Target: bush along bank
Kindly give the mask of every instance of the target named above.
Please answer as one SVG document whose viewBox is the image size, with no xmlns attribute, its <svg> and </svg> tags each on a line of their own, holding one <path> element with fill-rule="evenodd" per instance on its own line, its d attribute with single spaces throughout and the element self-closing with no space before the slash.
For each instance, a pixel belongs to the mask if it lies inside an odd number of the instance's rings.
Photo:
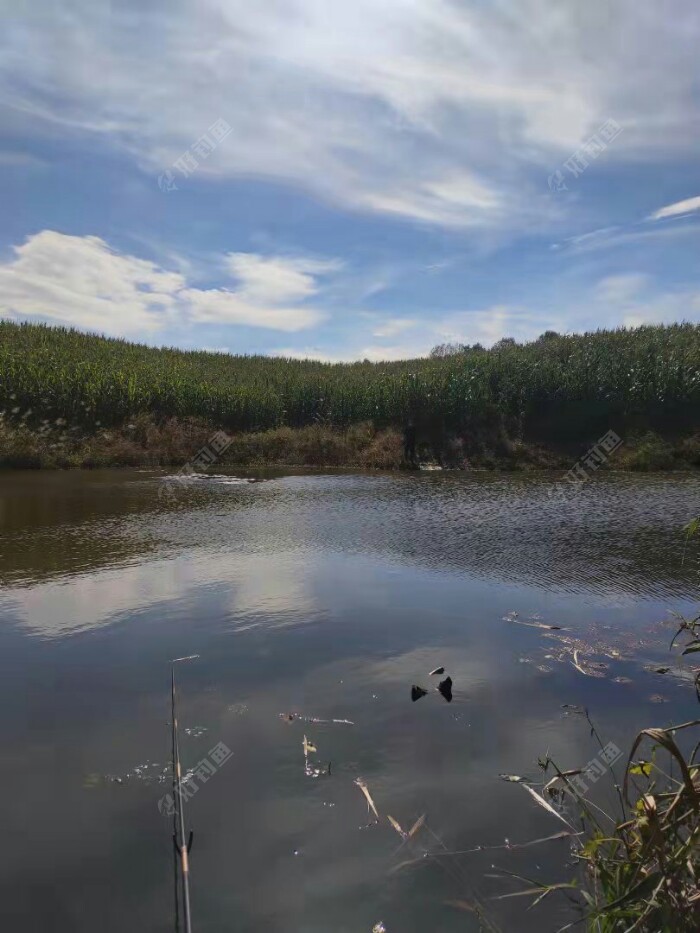
<svg viewBox="0 0 700 933">
<path fill-rule="evenodd" d="M 450 469 L 525 470 L 536 469 L 569 470 L 597 442 L 595 437 L 577 444 L 542 444 L 510 438 L 501 422 L 461 435 L 431 430 L 417 433 L 415 463 L 405 461 L 403 428 L 397 427 L 378 427 L 369 421 L 343 428 L 317 424 L 295 428 L 284 426 L 261 431 L 227 432 L 230 442 L 218 466 L 294 466 L 314 468 L 411 469 L 421 463 Z M 148 413 L 139 414 L 117 427 L 94 424 L 90 430 L 61 418 L 32 420 L 21 413 L 0 415 L 0 467 L 20 469 L 55 468 L 158 467 L 180 466 L 190 462 L 221 426 L 198 418 L 157 418 Z M 690 470 L 700 468 L 700 434 L 670 439 L 648 432 L 622 438 L 621 444 L 600 467 L 635 471 Z"/>
</svg>

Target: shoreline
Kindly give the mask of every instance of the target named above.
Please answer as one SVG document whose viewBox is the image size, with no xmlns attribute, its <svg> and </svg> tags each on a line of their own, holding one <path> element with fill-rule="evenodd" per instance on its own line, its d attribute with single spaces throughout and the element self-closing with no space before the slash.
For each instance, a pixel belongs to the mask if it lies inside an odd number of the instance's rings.
<svg viewBox="0 0 700 933">
<path fill-rule="evenodd" d="M 403 433 L 395 427 L 377 428 L 368 421 L 343 428 L 320 425 L 293 428 L 285 426 L 262 431 L 227 434 L 220 427 L 195 418 L 156 420 L 151 414 L 142 414 L 119 426 L 85 432 L 61 422 L 37 427 L 0 421 L 0 470 L 20 469 L 33 470 L 124 468 L 181 469 L 189 466 L 192 472 L 212 472 L 219 468 L 275 468 L 404 471 L 493 472 L 498 473 L 568 471 L 584 459 L 597 442 L 595 438 L 565 445 L 551 441 L 511 439 L 501 431 L 463 436 L 434 434 L 418 439 L 416 465 L 404 461 Z M 697 472 L 700 468 L 700 433 L 668 439 L 649 431 L 622 439 L 619 447 L 601 460 L 599 468 L 619 472 Z M 209 445 L 217 434 L 226 439 L 223 447 L 214 445 L 214 453 Z M 203 465 L 199 455 L 209 449 L 208 461 Z"/>
</svg>

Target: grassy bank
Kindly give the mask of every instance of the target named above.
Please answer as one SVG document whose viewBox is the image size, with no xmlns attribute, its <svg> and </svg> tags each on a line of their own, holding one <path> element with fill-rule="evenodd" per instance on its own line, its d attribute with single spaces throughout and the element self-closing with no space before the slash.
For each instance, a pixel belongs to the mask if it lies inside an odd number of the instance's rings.
<svg viewBox="0 0 700 933">
<path fill-rule="evenodd" d="M 221 427 L 196 418 L 167 418 L 159 420 L 144 412 L 118 427 L 98 427 L 90 431 L 59 418 L 34 425 L 19 416 L 0 415 L 0 467 L 21 468 L 179 467 L 191 461 Z M 267 466 L 343 467 L 390 470 L 405 468 L 402 432 L 394 428 L 379 428 L 367 421 L 341 429 L 319 424 L 296 428 L 285 426 L 258 432 L 239 432 L 231 434 L 232 441 L 218 465 Z M 508 470 L 545 469 L 569 469 L 585 452 L 590 443 L 555 445 L 535 444 L 509 438 L 500 427 L 493 430 L 460 436 L 455 434 L 418 443 L 419 458 L 426 462 L 441 462 L 446 468 Z M 686 470 L 700 468 L 700 434 L 671 442 L 649 432 L 627 438 L 610 463 L 615 469 L 644 470 Z"/>
</svg>

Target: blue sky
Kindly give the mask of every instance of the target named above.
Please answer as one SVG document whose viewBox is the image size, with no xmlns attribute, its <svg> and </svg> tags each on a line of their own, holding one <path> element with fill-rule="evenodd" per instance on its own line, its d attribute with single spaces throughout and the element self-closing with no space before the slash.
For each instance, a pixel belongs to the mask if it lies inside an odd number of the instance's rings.
<svg viewBox="0 0 700 933">
<path fill-rule="evenodd" d="M 445 341 L 492 343 L 505 335 L 528 341 L 547 329 L 569 332 L 624 325 L 700 319 L 700 8 L 694 0 L 627 2 L 531 0 L 259 0 L 209 0 L 111 4 L 90 0 L 34 1 L 5 10 L 0 63 L 0 316 L 57 323 L 159 345 L 350 360 L 414 357 Z"/>
</svg>

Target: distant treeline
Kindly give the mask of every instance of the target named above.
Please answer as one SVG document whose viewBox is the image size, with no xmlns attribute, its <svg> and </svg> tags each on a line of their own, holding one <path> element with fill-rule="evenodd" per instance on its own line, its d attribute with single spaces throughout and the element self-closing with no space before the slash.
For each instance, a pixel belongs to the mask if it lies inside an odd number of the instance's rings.
<svg viewBox="0 0 700 933">
<path fill-rule="evenodd" d="M 83 427 L 117 425 L 145 411 L 157 418 L 195 416 L 233 431 L 253 431 L 284 426 L 299 427 L 316 423 L 336 427 L 371 421 L 378 427 L 401 426 L 410 418 L 445 432 L 469 431 L 498 421 L 511 436 L 565 440 L 592 437 L 612 426 L 617 430 L 691 431 L 700 428 L 700 325 L 647 326 L 566 336 L 549 333 L 527 345 L 505 340 L 488 350 L 478 346 L 437 348 L 431 357 L 397 362 L 333 364 L 302 360 L 158 349 L 55 327 L 0 322 L 0 406 L 6 418 L 23 417 L 26 423 L 59 417 Z"/>
</svg>

